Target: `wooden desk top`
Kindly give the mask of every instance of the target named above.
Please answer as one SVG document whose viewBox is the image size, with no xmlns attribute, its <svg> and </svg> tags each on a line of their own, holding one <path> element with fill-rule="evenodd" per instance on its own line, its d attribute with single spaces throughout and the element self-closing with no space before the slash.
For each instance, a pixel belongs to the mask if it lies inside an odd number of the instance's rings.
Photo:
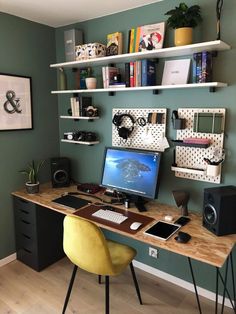
<svg viewBox="0 0 236 314">
<path fill-rule="evenodd" d="M 202 226 L 202 218 L 200 214 L 190 213 L 191 220 L 186 226 L 181 227 L 181 231 L 189 233 L 192 237 L 190 241 L 185 244 L 177 243 L 173 236 L 166 241 L 160 240 L 144 234 L 143 232 L 153 224 L 152 221 L 148 226 L 133 234 L 127 234 L 127 233 L 102 224 L 97 224 L 105 229 L 127 236 L 139 241 L 188 257 L 218 267 L 222 267 L 225 261 L 232 250 L 236 241 L 236 234 L 227 236 L 216 236 Z M 50 184 L 40 184 L 40 193 L 36 194 L 29 194 L 23 189 L 12 193 L 12 195 L 16 196 L 34 203 L 51 209 L 64 214 L 73 214 L 74 211 L 65 208 L 52 202 L 52 200 L 67 192 L 77 192 L 76 186 L 72 186 L 63 188 L 52 188 Z M 175 220 L 180 216 L 180 210 L 175 207 L 154 202 L 150 202 L 147 206 L 148 211 L 142 214 L 158 220 L 164 220 L 164 216 L 168 214 L 172 215 Z M 99 202 L 99 200 L 90 196 L 83 196 L 92 202 Z M 128 210 L 137 213 L 137 209 L 133 207 Z M 124 206 L 116 206 L 123 209 L 124 209 Z M 102 195 L 96 194 L 98 196 L 102 198 Z"/>
</svg>

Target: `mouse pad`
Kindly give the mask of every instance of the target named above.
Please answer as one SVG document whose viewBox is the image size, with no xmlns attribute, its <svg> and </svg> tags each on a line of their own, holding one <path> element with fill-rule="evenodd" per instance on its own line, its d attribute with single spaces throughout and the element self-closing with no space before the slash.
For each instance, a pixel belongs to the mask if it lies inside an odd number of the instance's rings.
<svg viewBox="0 0 236 314">
<path fill-rule="evenodd" d="M 71 209 L 78 209 L 90 203 L 86 200 L 70 195 L 66 195 L 59 198 L 52 200 L 52 202 L 54 202 L 58 204 L 63 205 L 70 208 Z"/>
<path fill-rule="evenodd" d="M 98 223 L 102 225 L 108 226 L 113 228 L 130 234 L 134 234 L 141 230 L 151 222 L 155 220 L 154 219 L 143 215 L 124 210 L 111 206 L 104 206 L 104 204 L 100 204 L 102 205 L 90 205 L 77 211 L 73 214 L 87 219 Z M 113 210 L 116 212 L 121 213 L 129 218 L 125 220 L 125 221 L 120 224 L 118 224 L 96 217 L 92 216 L 92 214 L 98 210 L 100 209 L 106 209 Z M 137 229 L 139 230 L 132 230 L 131 231 L 130 226 L 133 222 L 140 222 L 143 224 Z"/>
</svg>

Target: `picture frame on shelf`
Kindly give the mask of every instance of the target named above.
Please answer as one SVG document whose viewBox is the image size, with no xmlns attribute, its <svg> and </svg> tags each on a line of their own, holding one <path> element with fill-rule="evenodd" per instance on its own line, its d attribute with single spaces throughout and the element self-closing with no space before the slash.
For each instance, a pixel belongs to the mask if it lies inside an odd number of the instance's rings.
<svg viewBox="0 0 236 314">
<path fill-rule="evenodd" d="M 182 59 L 178 60 L 173 60 L 165 61 L 164 69 L 162 79 L 162 84 L 160 85 L 170 85 L 187 84 L 188 82 L 190 69 L 191 59 Z"/>
<path fill-rule="evenodd" d="M 0 131 L 24 130 L 28 130 L 33 129 L 32 108 L 32 82 L 31 77 L 9 74 L 0 73 Z"/>
</svg>

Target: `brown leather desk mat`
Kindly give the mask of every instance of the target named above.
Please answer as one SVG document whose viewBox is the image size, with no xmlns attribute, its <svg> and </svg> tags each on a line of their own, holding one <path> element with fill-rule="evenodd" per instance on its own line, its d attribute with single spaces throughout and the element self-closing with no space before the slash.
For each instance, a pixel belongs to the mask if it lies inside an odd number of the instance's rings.
<svg viewBox="0 0 236 314">
<path fill-rule="evenodd" d="M 83 208 L 73 213 L 73 215 L 76 215 L 80 217 L 85 218 L 92 221 L 97 222 L 104 225 L 112 227 L 112 228 L 120 230 L 130 234 L 134 234 L 142 229 L 146 226 L 151 222 L 155 220 L 154 219 L 143 215 L 134 213 L 127 210 L 127 211 L 115 207 L 109 206 L 108 205 L 106 209 L 113 208 L 115 212 L 121 213 L 129 218 L 120 224 L 118 224 L 96 217 L 92 216 L 93 213 L 100 209 L 105 209 L 106 207 L 105 206 L 91 205 Z M 131 231 L 130 226 L 133 222 L 140 222 L 143 224 L 136 230 L 132 230 Z"/>
</svg>

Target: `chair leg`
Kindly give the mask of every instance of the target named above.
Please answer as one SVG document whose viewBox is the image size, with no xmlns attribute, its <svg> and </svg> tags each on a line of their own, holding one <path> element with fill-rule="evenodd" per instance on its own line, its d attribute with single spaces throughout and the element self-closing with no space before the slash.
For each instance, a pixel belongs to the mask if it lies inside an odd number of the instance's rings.
<svg viewBox="0 0 236 314">
<path fill-rule="evenodd" d="M 105 314 L 109 314 L 109 276 L 105 276 Z"/>
<path fill-rule="evenodd" d="M 98 283 L 101 284 L 102 283 L 101 278 L 102 280 L 102 276 L 100 275 L 98 275 Z"/>
<path fill-rule="evenodd" d="M 74 266 L 71 278 L 68 289 L 64 304 L 62 314 L 64 314 L 66 310 L 67 306 L 70 296 L 74 281 L 78 266 L 74 265 Z"/>
<path fill-rule="evenodd" d="M 137 295 L 140 303 L 142 306 L 142 303 L 143 305 L 142 300 L 139 287 L 137 279 L 135 273 L 134 268 L 132 262 L 130 263 L 130 267 L 134 283 L 136 290 Z"/>
</svg>

